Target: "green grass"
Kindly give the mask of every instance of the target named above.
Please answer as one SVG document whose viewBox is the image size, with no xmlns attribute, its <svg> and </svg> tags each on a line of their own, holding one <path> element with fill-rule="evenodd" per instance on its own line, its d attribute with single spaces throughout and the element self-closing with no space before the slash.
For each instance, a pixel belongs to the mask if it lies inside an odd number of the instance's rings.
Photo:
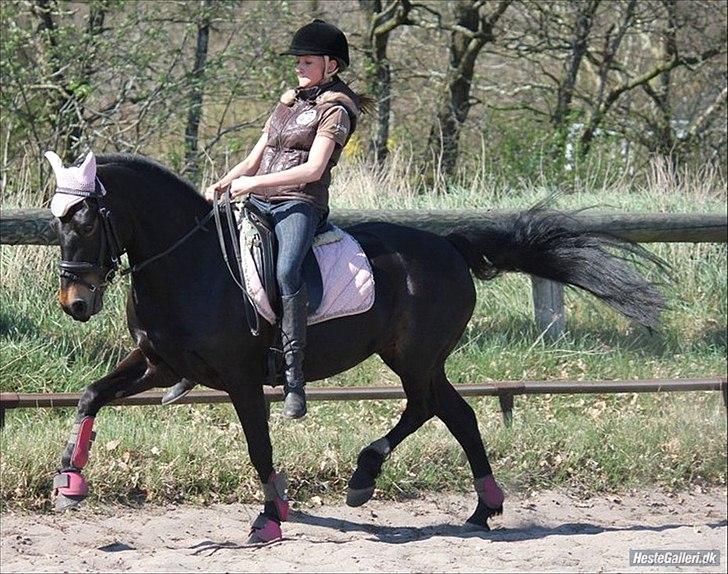
<svg viewBox="0 0 728 574">
<path fill-rule="evenodd" d="M 649 485 L 673 490 L 696 484 L 707 485 L 725 484 L 725 413 L 719 393 L 690 393 L 666 395 L 624 395 L 517 397 L 513 427 L 503 427 L 495 398 L 471 399 L 496 474 L 510 492 L 563 486 L 585 492 L 621 490 Z M 91 501 L 184 501 L 202 503 L 259 500 L 260 494 L 240 426 L 230 405 L 207 406 L 142 407 L 106 408 L 96 425 L 98 436 L 85 472 L 92 486 Z M 314 403 L 306 420 L 295 424 L 280 418 L 280 405 L 274 405 L 271 428 L 277 467 L 289 473 L 291 494 L 300 501 L 316 495 L 329 499 L 341 497 L 361 447 L 385 433 L 393 424 L 403 406 L 399 401 L 359 401 L 344 403 Z M 9 412 L 3 436 L 2 499 L 5 503 L 47 510 L 52 476 L 72 421 L 71 409 Z M 423 490 L 468 492 L 471 488 L 469 469 L 458 445 L 441 422 L 433 419 L 403 443 L 387 462 L 378 483 L 378 498 L 408 498 Z"/>
<path fill-rule="evenodd" d="M 454 384 L 511 379 L 603 379 L 724 377 L 726 372 L 726 244 L 661 244 L 647 246 L 673 266 L 673 282 L 663 287 L 670 307 L 654 334 L 634 326 L 588 295 L 566 290 L 567 334 L 555 341 L 545 341 L 533 323 L 529 279 L 518 274 L 479 284 L 475 314 L 446 367 Z M 676 490 L 694 484 L 726 484 L 726 416 L 719 393 L 541 396 L 517 397 L 513 427 L 503 427 L 496 398 L 471 399 L 497 475 L 511 491 L 559 486 L 589 491 L 618 490 L 647 484 Z M 86 472 L 92 486 L 92 500 L 149 501 L 251 501 L 261 496 L 241 428 L 230 405 L 105 408 L 97 419 L 98 436 Z M 82 325 L 63 315 L 55 298 L 58 248 L 3 245 L 0 249 L 0 391 L 51 392 L 78 391 L 108 372 L 132 345 L 123 319 L 127 282 L 118 280 L 106 295 L 104 312 Z M 404 404 L 399 401 L 312 403 L 310 415 L 299 424 L 281 420 L 277 404 L 270 424 L 278 466 L 291 475 L 291 492 L 298 498 L 341 495 L 362 446 L 386 433 L 395 423 Z M 450 188 L 425 193 L 405 167 L 394 164 L 385 173 L 369 173 L 353 160 L 341 167 L 333 207 L 510 208 L 527 206 L 554 190 L 543 184 L 510 187 L 479 174 Z M 73 409 L 8 411 L 0 445 L 0 498 L 4 504 L 48 509 L 50 484 L 73 419 Z M 562 209 L 607 202 L 626 211 L 724 212 L 726 187 L 709 174 L 674 177 L 657 167 L 645 186 L 616 179 L 606 183 L 578 181 L 560 201 Z M 404 442 L 387 463 L 378 484 L 380 497 L 407 497 L 423 490 L 470 491 L 471 478 L 460 448 L 441 423 L 433 420 Z M 376 357 L 345 373 L 315 384 L 320 386 L 397 385 L 397 377 Z M 8 198 L 4 205 L 25 203 L 20 198 Z"/>
</svg>

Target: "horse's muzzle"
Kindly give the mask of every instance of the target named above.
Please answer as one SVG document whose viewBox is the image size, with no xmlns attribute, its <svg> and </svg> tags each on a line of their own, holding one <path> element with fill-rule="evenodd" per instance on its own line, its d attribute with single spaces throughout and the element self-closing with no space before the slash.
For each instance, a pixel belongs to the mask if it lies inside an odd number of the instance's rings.
<svg viewBox="0 0 728 574">
<path fill-rule="evenodd" d="M 63 310 L 75 320 L 82 322 L 86 322 L 94 315 L 101 311 L 103 304 L 103 288 L 98 288 L 93 291 L 82 285 L 75 284 L 71 284 L 66 287 L 61 287 L 58 296 L 59 302 Z"/>
</svg>

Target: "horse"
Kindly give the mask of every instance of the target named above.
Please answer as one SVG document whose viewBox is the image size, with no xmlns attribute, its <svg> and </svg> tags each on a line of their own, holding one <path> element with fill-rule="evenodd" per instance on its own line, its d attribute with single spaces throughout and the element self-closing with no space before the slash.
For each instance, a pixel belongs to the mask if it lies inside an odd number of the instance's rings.
<svg viewBox="0 0 728 574">
<path fill-rule="evenodd" d="M 126 307 L 128 327 L 136 345 L 111 373 L 89 384 L 79 400 L 75 423 L 53 482 L 56 509 L 73 508 L 89 494 L 82 470 L 88 460 L 96 414 L 110 401 L 160 387 L 170 387 L 184 378 L 227 393 L 242 424 L 250 457 L 265 494 L 263 509 L 251 525 L 248 544 L 263 544 L 282 537 L 281 523 L 287 519 L 289 506 L 283 475 L 275 472 L 268 423 L 269 412 L 263 390 L 267 353 L 275 336 L 275 327 L 263 321 L 256 337 L 244 326 L 245 302 L 221 255 L 218 234 L 208 227 L 212 207 L 192 185 L 150 158 L 124 154 L 102 155 L 90 162 L 88 154 L 83 169 L 92 169 L 97 193 L 86 193 L 54 221 L 61 249 L 59 302 L 64 312 L 83 323 L 102 310 L 104 292 L 126 252 L 132 281 Z M 465 227 L 444 236 L 395 224 L 378 222 L 361 223 L 345 229 L 359 242 L 370 262 L 375 282 L 375 302 L 367 312 L 310 325 L 304 367 L 306 381 L 316 381 L 344 372 L 376 353 L 401 380 L 407 403 L 393 429 L 361 450 L 348 484 L 347 504 L 361 506 L 373 496 L 376 481 L 387 458 L 399 444 L 434 416 L 440 418 L 464 450 L 472 473 L 477 505 L 467 524 L 488 530 L 488 520 L 503 511 L 504 494 L 493 475 L 473 410 L 446 377 L 445 361 L 457 345 L 477 303 L 474 279 L 489 280 L 506 271 L 523 272 L 584 289 L 636 322 L 649 328 L 656 326 L 666 302 L 654 284 L 645 279 L 622 252 L 659 266 L 661 260 L 635 244 L 577 227 L 572 213 L 553 210 L 540 202 L 484 232 Z M 57 181 L 66 168 L 54 166 Z M 228 244 L 238 238 L 225 236 Z"/>
</svg>

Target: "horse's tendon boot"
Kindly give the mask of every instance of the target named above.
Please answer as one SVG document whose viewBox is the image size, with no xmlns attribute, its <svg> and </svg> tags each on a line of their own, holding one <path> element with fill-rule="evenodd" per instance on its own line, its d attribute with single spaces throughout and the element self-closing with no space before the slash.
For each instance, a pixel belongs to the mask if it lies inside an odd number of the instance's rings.
<svg viewBox="0 0 728 574">
<path fill-rule="evenodd" d="M 364 448 L 359 455 L 357 462 L 357 467 L 349 481 L 346 502 L 348 506 L 357 507 L 362 505 L 372 498 L 375 488 L 375 481 L 381 470 L 381 466 L 391 453 L 391 448 L 389 442 L 386 438 L 381 438 Z"/>
<path fill-rule="evenodd" d="M 273 502 L 276 508 L 278 516 L 281 521 L 285 521 L 288 519 L 289 507 L 289 500 L 286 492 L 287 478 L 284 473 L 277 474 L 274 470 L 270 476 L 268 482 L 262 484 L 266 503 Z"/>
<path fill-rule="evenodd" d="M 75 424 L 71 433 L 63 459 L 64 467 L 54 478 L 53 483 L 56 510 L 65 510 L 76 506 L 88 495 L 88 486 L 80 471 L 88 461 L 89 451 L 96 434 L 93 431 L 94 417 L 86 416 L 80 422 Z"/>
<path fill-rule="evenodd" d="M 82 419 L 80 423 L 75 424 L 69 438 L 68 447 L 72 447 L 70 463 L 75 468 L 80 469 L 84 467 L 87 462 L 91 445 L 97 434 L 93 431 L 93 426 L 95 418 L 92 416 L 87 416 Z"/>
</svg>

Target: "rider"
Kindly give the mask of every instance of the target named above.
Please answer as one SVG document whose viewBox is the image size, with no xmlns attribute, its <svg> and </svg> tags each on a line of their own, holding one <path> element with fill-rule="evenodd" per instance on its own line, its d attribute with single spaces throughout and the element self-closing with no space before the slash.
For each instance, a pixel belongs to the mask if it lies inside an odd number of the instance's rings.
<svg viewBox="0 0 728 574">
<path fill-rule="evenodd" d="M 332 168 L 337 164 L 343 148 L 356 127 L 357 119 L 367 98 L 353 92 L 337 74 L 349 65 L 348 43 L 345 34 L 335 26 L 317 18 L 294 33 L 289 49 L 282 54 L 297 56 L 295 69 L 299 86 L 284 93 L 264 127 L 262 135 L 248 156 L 218 181 L 206 189 L 205 196 L 210 202 L 229 185 L 233 198 L 249 197 L 251 202 L 270 217 L 273 222 L 278 245 L 277 278 L 281 301 L 281 329 L 285 371 L 285 398 L 283 415 L 290 418 L 301 418 L 307 413 L 302 366 L 306 337 L 307 315 L 307 293 L 301 275 L 301 267 L 306 254 L 311 247 L 315 233 L 325 225 L 329 213 L 328 202 Z M 193 384 L 183 380 L 166 395 L 163 403 L 171 402 L 189 390 Z"/>
</svg>

